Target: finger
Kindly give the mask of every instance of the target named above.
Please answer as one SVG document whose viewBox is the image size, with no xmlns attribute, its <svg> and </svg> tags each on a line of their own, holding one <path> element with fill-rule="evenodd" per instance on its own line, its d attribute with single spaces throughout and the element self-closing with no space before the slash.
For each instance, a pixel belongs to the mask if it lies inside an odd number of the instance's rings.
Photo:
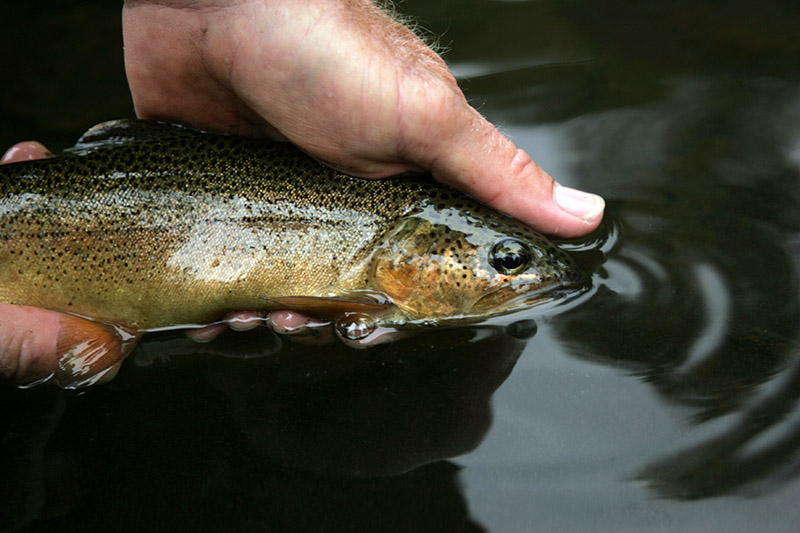
<svg viewBox="0 0 800 533">
<path fill-rule="evenodd" d="M 251 330 L 261 325 L 264 325 L 267 313 L 262 311 L 237 311 L 231 313 L 226 316 L 225 320 L 230 328 L 235 331 L 246 331 Z"/>
<path fill-rule="evenodd" d="M 291 334 L 302 328 L 311 327 L 317 324 L 312 318 L 289 310 L 279 310 L 270 312 L 267 317 L 267 323 L 276 333 L 285 334 Z"/>
<path fill-rule="evenodd" d="M 286 310 L 267 312 L 261 311 L 238 311 L 229 313 L 219 322 L 204 326 L 185 330 L 185 335 L 195 342 L 205 343 L 213 340 L 228 328 L 235 331 L 246 331 L 262 325 L 267 325 L 277 333 L 288 336 L 292 340 L 299 343 L 312 344 L 324 344 L 336 339 L 328 322 L 321 322 L 301 314 Z"/>
<path fill-rule="evenodd" d="M 197 328 L 188 329 L 184 330 L 184 334 L 193 341 L 200 343 L 206 343 L 211 341 L 228 328 L 227 323 L 222 322 L 217 323 Z"/>
<path fill-rule="evenodd" d="M 53 156 L 42 144 L 35 141 L 24 141 L 16 144 L 7 150 L 0 160 L 0 164 L 47 158 Z"/>
<path fill-rule="evenodd" d="M 235 331 L 247 331 L 265 323 L 266 312 L 256 311 L 236 311 L 228 314 L 219 322 L 200 327 L 188 329 L 184 331 L 185 335 L 195 342 L 205 343 L 211 341 L 228 328 Z"/>
<path fill-rule="evenodd" d="M 2 303 L 0 307 L 0 379 L 21 383 L 37 381 L 53 374 L 58 367 L 57 345 L 61 313 L 25 306 L 19 306 Z"/>
<path fill-rule="evenodd" d="M 332 327 L 329 322 L 321 322 L 310 317 L 288 310 L 277 310 L 269 313 L 266 322 L 275 332 L 287 336 L 291 341 L 303 344 L 317 345 L 330 343 L 336 338 Z"/>
<path fill-rule="evenodd" d="M 605 203 L 601 197 L 559 185 L 522 150 L 518 148 L 472 108 L 468 106 L 463 113 L 460 125 L 458 121 L 450 122 L 449 134 L 437 137 L 435 146 L 428 147 L 432 157 L 431 170 L 436 179 L 463 190 L 477 199 L 515 218 L 545 234 L 563 238 L 573 238 L 588 234 L 598 226 L 602 219 Z"/>
</svg>

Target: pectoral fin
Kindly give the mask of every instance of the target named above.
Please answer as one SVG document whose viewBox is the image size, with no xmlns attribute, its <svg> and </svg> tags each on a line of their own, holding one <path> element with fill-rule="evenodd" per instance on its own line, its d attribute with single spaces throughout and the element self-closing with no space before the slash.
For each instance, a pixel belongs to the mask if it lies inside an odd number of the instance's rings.
<svg viewBox="0 0 800 533">
<path fill-rule="evenodd" d="M 284 309 L 327 320 L 335 320 L 348 313 L 361 313 L 374 317 L 378 317 L 391 311 L 395 306 L 388 300 L 368 297 L 360 294 L 354 297 L 325 297 L 293 296 L 270 298 L 264 298 L 273 304 L 275 309 Z"/>
<path fill-rule="evenodd" d="M 115 325 L 91 320 L 71 315 L 66 315 L 62 318 L 57 342 L 58 362 L 57 381 L 65 388 L 76 388 L 99 382 L 105 377 L 112 377 L 122 361 L 134 347 L 140 336 L 138 332 L 130 331 Z"/>
</svg>

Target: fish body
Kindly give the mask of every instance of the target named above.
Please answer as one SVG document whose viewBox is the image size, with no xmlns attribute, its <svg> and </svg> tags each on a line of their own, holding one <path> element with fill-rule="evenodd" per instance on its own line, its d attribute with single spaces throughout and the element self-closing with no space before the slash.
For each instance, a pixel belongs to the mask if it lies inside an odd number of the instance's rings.
<svg viewBox="0 0 800 533">
<path fill-rule="evenodd" d="M 322 165 L 288 144 L 201 132 L 185 127 L 149 121 L 114 121 L 91 128 L 74 147 L 50 159 L 0 166 L 0 302 L 58 310 L 137 333 L 182 325 L 210 323 L 231 310 L 291 308 L 312 314 L 337 314 L 362 303 L 380 324 L 395 326 L 476 319 L 510 311 L 535 300 L 585 285 L 586 277 L 563 251 L 519 222 L 498 213 L 455 190 L 422 177 L 375 181 L 352 178 Z"/>
</svg>

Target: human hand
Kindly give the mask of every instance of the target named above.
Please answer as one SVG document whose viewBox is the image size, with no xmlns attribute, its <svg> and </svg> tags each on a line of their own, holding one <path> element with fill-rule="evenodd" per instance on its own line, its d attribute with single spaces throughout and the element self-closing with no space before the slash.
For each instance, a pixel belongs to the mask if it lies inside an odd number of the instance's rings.
<svg viewBox="0 0 800 533">
<path fill-rule="evenodd" d="M 574 238 L 591 232 L 601 221 L 604 205 L 602 198 L 559 186 L 521 150 L 470 107 L 443 61 L 411 31 L 390 19 L 369 1 L 315 0 L 235 1 L 223 6 L 211 0 L 126 0 L 123 16 L 126 71 L 136 110 L 139 117 L 179 122 L 204 129 L 289 140 L 319 160 L 352 175 L 378 179 L 406 172 L 428 171 L 439 180 L 460 189 L 549 235 Z M 293 339 L 313 343 L 334 338 L 330 329 L 314 327 L 308 318 L 288 311 L 269 315 L 266 322 L 279 333 L 294 333 Z M 230 315 L 231 328 L 242 329 L 259 324 L 258 314 L 246 312 Z M 226 326 L 221 324 L 189 332 L 197 340 L 208 340 Z M 377 342 L 368 338 L 360 344 Z"/>
<path fill-rule="evenodd" d="M 411 31 L 392 20 L 367 0 L 307 0 L 238 0 L 221 6 L 213 0 L 126 0 L 123 15 L 126 71 L 137 114 L 142 118 L 179 122 L 205 129 L 288 140 L 319 160 L 346 173 L 367 178 L 382 178 L 406 172 L 430 172 L 435 178 L 453 186 L 549 235 L 575 238 L 593 231 L 601 221 L 605 202 L 599 197 L 562 187 L 469 105 L 443 61 Z M 288 312 L 270 316 L 275 331 L 308 332 L 306 317 Z M 196 339 L 212 338 L 225 325 L 216 325 L 190 333 Z M 232 323 L 249 327 L 257 322 L 257 316 L 246 313 Z M 311 328 L 313 343 L 320 340 L 320 328 Z M 322 338 L 333 338 L 329 331 Z"/>
<path fill-rule="evenodd" d="M 212 0 L 126 0 L 123 12 L 126 70 L 136 110 L 139 117 L 179 122 L 205 129 L 289 140 L 314 157 L 351 175 L 377 179 L 405 172 L 429 171 L 436 179 L 449 184 L 547 234 L 568 239 L 590 233 L 601 221 L 604 205 L 602 198 L 556 185 L 553 179 L 469 105 L 443 61 L 409 30 L 389 18 L 367 0 L 239 0 L 221 4 Z"/>
<path fill-rule="evenodd" d="M 409 30 L 391 20 L 366 0 L 307 0 L 233 1 L 222 7 L 211 0 L 126 0 L 123 16 L 126 70 L 138 116 L 180 122 L 201 128 L 289 140 L 319 160 L 356 176 L 375 178 L 422 170 L 549 235 L 572 238 L 589 233 L 601 222 L 604 204 L 601 198 L 559 186 L 521 150 L 469 106 L 443 61 Z M 48 376 L 57 367 L 56 346 L 63 313 L 0 303 L 0 375 L 30 381 Z M 294 333 L 308 342 L 320 342 L 334 337 L 329 329 L 320 330 L 306 317 L 287 311 L 264 313 L 246 311 L 233 313 L 219 324 L 187 332 L 194 340 L 209 340 L 227 326 L 241 330 L 265 323 L 280 333 Z M 38 143 L 20 143 L 7 152 L 2 163 L 46 157 L 49 153 Z"/>
</svg>

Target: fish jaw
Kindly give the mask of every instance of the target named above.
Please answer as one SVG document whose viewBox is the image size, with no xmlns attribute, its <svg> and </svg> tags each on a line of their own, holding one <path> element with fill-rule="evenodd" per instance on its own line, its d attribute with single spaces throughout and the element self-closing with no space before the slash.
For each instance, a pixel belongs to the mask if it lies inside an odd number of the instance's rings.
<svg viewBox="0 0 800 533">
<path fill-rule="evenodd" d="M 586 276 L 579 270 L 570 279 L 560 280 L 556 282 L 544 280 L 537 274 L 533 274 L 523 279 L 510 280 L 505 283 L 500 283 L 496 290 L 490 290 L 475 301 L 470 309 L 469 314 L 473 316 L 494 316 L 508 314 L 523 309 L 562 299 L 580 293 L 589 286 Z"/>
</svg>

